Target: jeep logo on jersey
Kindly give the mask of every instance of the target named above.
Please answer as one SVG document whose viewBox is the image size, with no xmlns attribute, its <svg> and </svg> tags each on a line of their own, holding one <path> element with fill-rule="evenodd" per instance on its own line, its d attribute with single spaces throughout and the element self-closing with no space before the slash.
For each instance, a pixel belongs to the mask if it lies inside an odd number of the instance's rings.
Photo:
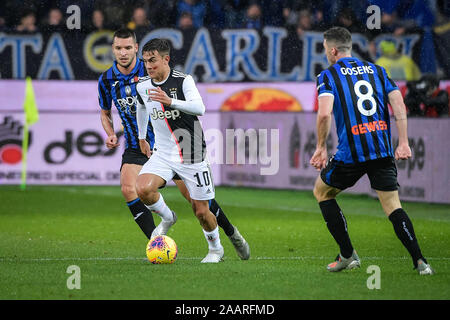
<svg viewBox="0 0 450 320">
<path fill-rule="evenodd" d="M 175 119 L 181 116 L 179 110 L 165 110 L 167 111 L 158 110 L 155 108 L 153 108 L 153 113 L 151 114 L 151 118 L 155 120 L 160 119 Z"/>
</svg>

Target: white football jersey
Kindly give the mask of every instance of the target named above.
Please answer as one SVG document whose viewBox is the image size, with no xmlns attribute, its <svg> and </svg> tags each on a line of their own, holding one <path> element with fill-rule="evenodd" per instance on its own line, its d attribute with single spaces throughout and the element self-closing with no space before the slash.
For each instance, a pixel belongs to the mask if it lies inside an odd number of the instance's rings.
<svg viewBox="0 0 450 320">
<path fill-rule="evenodd" d="M 139 138 L 146 136 L 149 115 L 155 138 L 155 143 L 153 151 L 172 161 L 180 163 L 198 163 L 204 161 L 206 154 L 206 145 L 201 124 L 196 115 L 203 115 L 205 108 L 202 99 L 199 93 L 192 76 L 184 74 L 178 71 L 171 69 L 168 78 L 160 83 L 156 83 L 149 77 L 140 78 L 137 88 L 137 118 L 139 134 Z M 154 89 L 159 86 L 172 100 L 171 106 L 165 106 L 158 102 L 154 101 L 149 97 L 150 89 Z"/>
</svg>

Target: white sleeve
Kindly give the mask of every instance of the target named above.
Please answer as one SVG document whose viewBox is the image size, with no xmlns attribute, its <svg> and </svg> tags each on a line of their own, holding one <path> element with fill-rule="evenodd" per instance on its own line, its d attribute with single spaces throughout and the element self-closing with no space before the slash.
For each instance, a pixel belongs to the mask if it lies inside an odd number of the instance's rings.
<svg viewBox="0 0 450 320">
<path fill-rule="evenodd" d="M 137 93 L 136 114 L 137 123 L 138 129 L 138 135 L 139 139 L 146 139 L 147 135 L 147 130 L 148 126 L 149 116 L 146 106 L 138 92 Z"/>
<path fill-rule="evenodd" d="M 203 115 L 205 112 L 205 107 L 199 92 L 191 75 L 187 75 L 183 82 L 182 88 L 186 101 L 176 99 L 172 99 L 171 107 L 192 115 Z"/>
</svg>

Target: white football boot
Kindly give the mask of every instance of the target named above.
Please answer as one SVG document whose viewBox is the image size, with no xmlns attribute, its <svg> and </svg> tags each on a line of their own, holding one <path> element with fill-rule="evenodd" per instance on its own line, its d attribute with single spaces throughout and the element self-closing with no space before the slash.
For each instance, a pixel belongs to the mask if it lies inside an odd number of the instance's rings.
<svg viewBox="0 0 450 320">
<path fill-rule="evenodd" d="M 221 246 L 219 249 L 215 250 L 210 249 L 208 253 L 205 258 L 200 262 L 202 263 L 217 263 L 223 261 L 224 252 L 224 248 Z"/>
<path fill-rule="evenodd" d="M 162 235 L 166 235 L 171 226 L 175 224 L 177 220 L 177 216 L 175 212 L 173 211 L 172 210 L 173 219 L 171 220 L 162 220 L 158 225 L 153 231 L 151 236 L 151 240 L 152 239 L 157 236 Z"/>
</svg>

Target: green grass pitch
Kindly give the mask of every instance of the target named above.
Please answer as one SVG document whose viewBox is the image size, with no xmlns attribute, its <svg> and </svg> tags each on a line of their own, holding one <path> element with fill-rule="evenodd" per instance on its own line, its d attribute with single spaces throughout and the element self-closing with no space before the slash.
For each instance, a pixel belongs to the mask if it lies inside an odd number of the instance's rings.
<svg viewBox="0 0 450 320">
<path fill-rule="evenodd" d="M 232 223 L 238 227 L 251 246 L 251 260 L 241 262 L 225 234 L 221 230 L 221 240 L 225 250 L 224 262 L 212 265 L 199 263 L 207 252 L 207 244 L 198 222 L 188 204 L 174 187 L 165 188 L 162 192 L 168 205 L 178 213 L 178 221 L 168 233 L 177 243 L 179 252 L 177 261 L 171 265 L 153 265 L 145 261 L 145 249 L 147 240 L 133 220 L 122 198 L 119 187 L 29 186 L 26 191 L 20 191 L 17 186 L 1 186 L 0 194 L 0 299 L 151 299 L 155 300 L 214 299 L 279 300 L 316 299 L 450 299 L 450 206 L 414 203 L 404 203 L 404 207 L 412 219 L 422 251 L 436 271 L 436 275 L 422 278 L 413 269 L 409 256 L 395 235 L 392 225 L 382 212 L 378 201 L 367 196 L 341 195 L 338 202 L 347 218 L 351 239 L 362 261 L 362 268 L 333 274 L 326 271 L 326 265 L 338 254 L 338 248 L 328 231 L 311 192 L 282 191 L 218 187 L 215 196 Z M 67 289 L 67 268 L 72 265 L 79 266 L 81 289 Z M 380 289 L 369 289 L 367 285 L 368 278 L 373 275 L 366 270 L 371 264 L 380 267 Z"/>
</svg>

